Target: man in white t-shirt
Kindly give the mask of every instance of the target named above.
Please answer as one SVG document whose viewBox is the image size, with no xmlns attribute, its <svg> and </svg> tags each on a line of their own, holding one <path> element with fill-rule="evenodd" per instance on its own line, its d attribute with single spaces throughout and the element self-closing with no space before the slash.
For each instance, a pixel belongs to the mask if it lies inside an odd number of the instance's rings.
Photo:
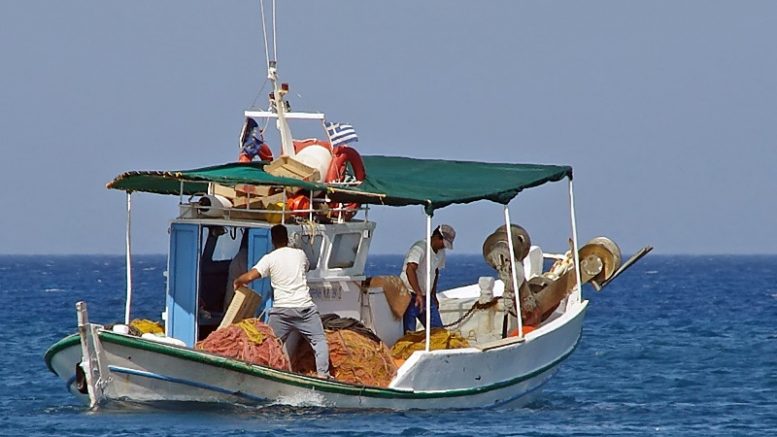
<svg viewBox="0 0 777 437">
<path fill-rule="evenodd" d="M 412 245 L 405 258 L 400 278 L 411 294 L 411 299 L 405 312 L 403 322 L 405 332 L 416 331 L 416 319 L 421 320 L 421 324 L 425 324 L 426 316 L 424 309 L 426 298 L 426 240 L 419 240 Z M 453 242 L 455 238 L 455 230 L 450 225 L 444 224 L 437 227 L 432 233 L 430 243 L 432 251 L 431 266 L 432 275 L 430 321 L 431 328 L 443 326 L 439 311 L 439 306 L 436 293 L 439 270 L 445 267 L 445 249 L 453 249 Z"/>
<path fill-rule="evenodd" d="M 306 273 L 308 269 L 308 259 L 303 251 L 288 246 L 288 234 L 285 226 L 281 224 L 272 227 L 270 232 L 274 250 L 262 257 L 254 267 L 234 280 L 233 285 L 235 289 L 259 278 L 270 278 L 274 297 L 273 306 L 269 313 L 268 323 L 278 338 L 284 343 L 290 334 L 296 331 L 309 342 L 315 354 L 317 372 L 320 377 L 329 378 L 329 350 L 320 315 L 310 295 L 306 279 Z"/>
</svg>

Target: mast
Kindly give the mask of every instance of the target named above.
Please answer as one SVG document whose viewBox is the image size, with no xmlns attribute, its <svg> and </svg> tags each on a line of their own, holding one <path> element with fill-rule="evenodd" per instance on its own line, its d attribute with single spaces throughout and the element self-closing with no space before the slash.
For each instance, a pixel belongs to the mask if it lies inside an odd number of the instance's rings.
<svg viewBox="0 0 777 437">
<path fill-rule="evenodd" d="M 287 104 L 284 97 L 288 92 L 288 84 L 279 84 L 278 78 L 276 61 L 270 61 L 268 67 L 268 79 L 272 82 L 273 91 L 271 95 L 273 106 L 278 117 L 276 123 L 277 128 L 280 133 L 282 149 L 282 154 L 291 157 L 295 156 L 291 131 L 286 117 L 287 111 Z"/>
<path fill-rule="evenodd" d="M 264 7 L 264 0 L 260 0 L 259 4 L 260 8 L 262 24 L 262 29 L 268 73 L 267 79 L 272 83 L 272 91 L 270 94 L 270 99 L 271 103 L 270 112 L 277 114 L 276 126 L 280 134 L 281 140 L 281 155 L 285 155 L 291 157 L 295 156 L 291 131 L 286 116 L 289 110 L 285 97 L 289 90 L 288 84 L 283 83 L 279 83 L 277 68 L 277 45 L 276 22 L 276 1 L 272 0 L 272 59 L 270 55 Z"/>
</svg>

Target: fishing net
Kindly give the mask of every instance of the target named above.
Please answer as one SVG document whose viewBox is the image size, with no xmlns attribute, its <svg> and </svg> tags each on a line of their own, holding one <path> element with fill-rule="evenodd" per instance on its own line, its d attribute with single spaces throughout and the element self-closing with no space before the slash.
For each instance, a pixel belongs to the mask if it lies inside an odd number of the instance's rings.
<svg viewBox="0 0 777 437">
<path fill-rule="evenodd" d="M 332 330 L 333 331 L 345 329 L 353 331 L 362 335 L 368 338 L 374 342 L 379 343 L 382 341 L 374 332 L 365 326 L 358 320 L 351 318 L 346 318 L 340 317 L 336 314 L 327 314 L 321 317 L 323 327 L 328 330 Z"/>
<path fill-rule="evenodd" d="M 447 330 L 443 328 L 432 328 L 430 335 L 430 350 L 467 348 L 469 346 L 468 341 L 458 333 Z M 418 331 L 406 335 L 398 340 L 391 349 L 391 354 L 395 359 L 406 360 L 413 352 L 425 350 L 425 331 Z"/>
<path fill-rule="evenodd" d="M 397 368 L 387 347 L 369 329 L 352 319 L 344 319 L 324 316 L 325 333 L 328 342 L 330 361 L 330 373 L 338 381 L 368 386 L 387 387 L 396 374 Z M 302 341 L 292 359 L 292 369 L 296 372 L 308 374 L 315 374 L 315 364 L 314 353 L 306 341 Z"/>
<path fill-rule="evenodd" d="M 256 319 L 246 319 L 240 322 L 215 331 L 204 340 L 196 344 L 197 349 L 223 356 L 248 362 L 253 364 L 262 365 L 278 369 L 289 370 L 289 361 L 284 351 L 282 343 L 275 335 L 272 328 Z"/>
<path fill-rule="evenodd" d="M 164 327 L 160 324 L 156 322 L 150 320 L 144 319 L 135 319 L 130 322 L 130 329 L 134 328 L 139 332 L 138 336 L 146 333 L 159 334 L 164 334 Z"/>
</svg>

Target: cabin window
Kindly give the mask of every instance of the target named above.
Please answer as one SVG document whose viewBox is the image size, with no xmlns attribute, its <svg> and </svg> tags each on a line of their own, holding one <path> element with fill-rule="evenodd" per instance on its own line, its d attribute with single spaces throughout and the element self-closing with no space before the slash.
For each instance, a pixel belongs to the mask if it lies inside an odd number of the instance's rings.
<svg viewBox="0 0 777 437">
<path fill-rule="evenodd" d="M 362 235 L 360 232 L 336 234 L 332 243 L 332 247 L 328 265 L 328 268 L 349 268 L 354 266 Z"/>
<path fill-rule="evenodd" d="M 320 256 L 323 240 L 323 235 L 319 234 L 314 236 L 308 235 L 300 235 L 296 241 L 298 248 L 304 251 L 308 259 L 310 271 L 318 268 L 318 263 Z"/>
<path fill-rule="evenodd" d="M 213 261 L 224 261 L 231 260 L 236 255 L 240 248 L 241 242 L 245 231 L 243 228 L 231 227 L 222 227 L 224 234 L 217 237 L 215 245 L 212 254 L 202 253 L 206 256 L 210 255 L 210 259 Z M 203 231 L 202 241 L 207 242 L 208 230 L 204 228 Z M 203 245 L 203 253 L 207 249 L 206 245 Z"/>
<path fill-rule="evenodd" d="M 207 225 L 202 227 L 201 234 L 202 243 L 199 270 L 199 279 L 198 302 L 200 309 L 205 310 L 210 316 L 200 321 L 200 338 L 210 332 L 207 328 L 214 328 L 220 319 L 219 315 L 225 311 L 227 290 L 231 288 L 230 267 L 235 258 L 233 270 L 238 269 L 242 273 L 250 267 L 246 265 L 247 255 L 247 229 L 228 226 Z M 239 261 L 236 257 L 242 257 Z"/>
</svg>

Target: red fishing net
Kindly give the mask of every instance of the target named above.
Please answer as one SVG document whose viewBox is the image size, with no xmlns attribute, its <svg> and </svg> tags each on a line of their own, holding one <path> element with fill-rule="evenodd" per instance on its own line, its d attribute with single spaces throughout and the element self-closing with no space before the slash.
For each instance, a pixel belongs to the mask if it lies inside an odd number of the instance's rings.
<svg viewBox="0 0 777 437">
<path fill-rule="evenodd" d="M 283 346 L 270 327 L 256 319 L 248 319 L 213 332 L 204 340 L 197 343 L 195 348 L 219 355 L 248 362 L 253 364 L 262 365 L 278 369 L 289 370 L 289 361 L 284 351 Z"/>
</svg>

